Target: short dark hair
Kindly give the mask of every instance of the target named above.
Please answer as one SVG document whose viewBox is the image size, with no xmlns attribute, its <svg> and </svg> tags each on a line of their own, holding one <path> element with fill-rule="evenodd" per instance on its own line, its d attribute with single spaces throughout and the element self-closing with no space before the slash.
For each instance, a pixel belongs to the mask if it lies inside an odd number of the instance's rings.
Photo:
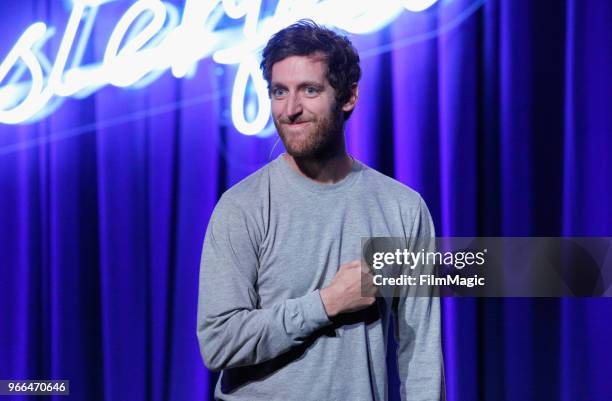
<svg viewBox="0 0 612 401">
<path fill-rule="evenodd" d="M 361 76 L 358 53 L 348 38 L 324 27 L 318 25 L 311 20 L 303 19 L 277 32 L 272 36 L 263 50 L 262 55 L 263 59 L 260 65 L 270 92 L 272 69 L 274 64 L 290 56 L 307 56 L 316 53 L 322 53 L 327 66 L 327 79 L 336 92 L 336 101 L 338 106 L 343 105 L 348 102 L 352 94 L 352 86 L 358 82 Z M 345 121 L 350 116 L 351 112 L 344 114 Z"/>
</svg>

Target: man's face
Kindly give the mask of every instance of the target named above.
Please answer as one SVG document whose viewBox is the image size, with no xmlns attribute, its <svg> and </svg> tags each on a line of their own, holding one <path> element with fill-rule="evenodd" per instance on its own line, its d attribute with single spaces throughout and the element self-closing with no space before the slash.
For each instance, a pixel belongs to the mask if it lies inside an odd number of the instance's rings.
<svg viewBox="0 0 612 401">
<path fill-rule="evenodd" d="M 327 79 L 326 75 L 327 69 L 325 59 L 317 54 L 306 56 L 294 56 L 288 57 L 272 65 L 271 82 L 271 109 L 274 123 L 288 153 L 295 158 L 301 158 L 320 159 L 335 153 L 342 144 L 342 133 L 343 121 L 342 108 L 337 106 L 335 98 L 335 91 Z"/>
</svg>

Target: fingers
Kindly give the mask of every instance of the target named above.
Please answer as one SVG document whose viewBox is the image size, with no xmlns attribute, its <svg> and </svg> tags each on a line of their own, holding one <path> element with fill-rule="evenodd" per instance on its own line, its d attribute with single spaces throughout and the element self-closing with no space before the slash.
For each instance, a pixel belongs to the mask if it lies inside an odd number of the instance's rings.
<svg viewBox="0 0 612 401">
<path fill-rule="evenodd" d="M 374 283 L 374 277 L 371 271 L 367 268 L 361 268 L 361 295 L 364 297 L 376 297 L 378 294 L 378 287 Z"/>
<path fill-rule="evenodd" d="M 364 263 L 360 263 L 360 267 L 362 272 L 365 274 L 371 274 L 372 272 L 372 271 L 368 265 L 367 263 L 363 262 Z"/>
</svg>

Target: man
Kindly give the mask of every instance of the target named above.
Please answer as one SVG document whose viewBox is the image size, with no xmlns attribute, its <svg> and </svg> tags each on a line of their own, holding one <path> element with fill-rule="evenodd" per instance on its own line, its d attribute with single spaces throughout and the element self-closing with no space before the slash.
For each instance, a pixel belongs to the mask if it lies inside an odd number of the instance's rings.
<svg viewBox="0 0 612 401">
<path fill-rule="evenodd" d="M 263 51 L 262 69 L 269 88 L 274 123 L 287 151 L 222 195 L 213 213 L 205 237 L 201 265 L 197 331 L 203 360 L 210 370 L 223 370 L 215 391 L 215 398 L 222 400 L 309 400 L 360 401 L 385 400 L 387 395 L 386 345 L 390 315 L 396 316 L 395 332 L 398 349 L 398 369 L 403 400 L 438 400 L 441 395 L 441 367 L 439 302 L 432 297 L 376 298 L 370 273 L 362 271 L 360 260 L 361 237 L 377 236 L 434 237 L 433 226 L 425 204 L 416 192 L 362 164 L 348 155 L 345 148 L 344 125 L 356 105 L 360 75 L 359 56 L 348 39 L 308 21 L 301 21 L 273 35 Z"/>
</svg>

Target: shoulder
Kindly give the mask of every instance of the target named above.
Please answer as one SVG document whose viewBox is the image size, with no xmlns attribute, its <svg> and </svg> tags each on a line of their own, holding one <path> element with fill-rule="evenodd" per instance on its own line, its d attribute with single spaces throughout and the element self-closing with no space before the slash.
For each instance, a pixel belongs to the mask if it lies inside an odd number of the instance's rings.
<svg viewBox="0 0 612 401">
<path fill-rule="evenodd" d="M 378 205 L 387 212 L 399 217 L 405 230 L 410 236 L 425 236 L 430 237 L 435 236 L 435 231 L 432 219 L 428 208 L 424 200 L 418 192 L 406 185 L 371 168 L 364 165 L 364 189 L 374 196 Z"/>
<path fill-rule="evenodd" d="M 225 191 L 220 198 L 215 208 L 215 211 L 224 211 L 239 212 L 249 214 L 254 211 L 261 209 L 266 203 L 266 199 L 270 186 L 270 171 L 274 162 L 270 162 L 265 165 L 243 179 Z"/>
<path fill-rule="evenodd" d="M 396 202 L 408 207 L 419 207 L 423 201 L 419 193 L 410 187 L 364 164 L 360 162 L 363 167 L 363 183 L 367 191 L 375 194 L 379 199 L 394 203 Z"/>
<path fill-rule="evenodd" d="M 231 237 L 250 242 L 255 250 L 265 234 L 267 210 L 266 194 L 268 193 L 270 176 L 269 171 L 271 162 L 256 171 L 240 181 L 224 192 L 217 203 L 212 213 L 209 223 L 208 230 L 221 236 L 225 233 Z"/>
</svg>

